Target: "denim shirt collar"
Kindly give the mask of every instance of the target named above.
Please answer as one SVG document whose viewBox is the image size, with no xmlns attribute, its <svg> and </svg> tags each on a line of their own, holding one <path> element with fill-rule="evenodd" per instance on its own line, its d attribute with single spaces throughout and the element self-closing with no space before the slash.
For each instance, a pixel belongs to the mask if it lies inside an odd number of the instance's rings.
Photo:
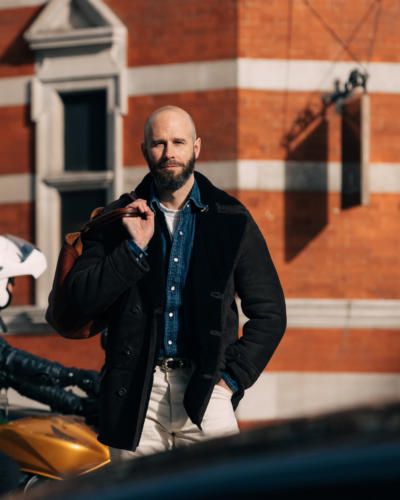
<svg viewBox="0 0 400 500">
<path fill-rule="evenodd" d="M 199 209 L 203 209 L 207 206 L 201 202 L 200 190 L 197 183 L 195 179 L 188 201 L 191 201 L 193 206 Z M 149 203 L 150 207 L 154 209 L 157 207 L 161 209 L 159 200 L 156 194 L 154 186 L 154 182 L 152 182 L 150 186 L 149 199 Z"/>
</svg>

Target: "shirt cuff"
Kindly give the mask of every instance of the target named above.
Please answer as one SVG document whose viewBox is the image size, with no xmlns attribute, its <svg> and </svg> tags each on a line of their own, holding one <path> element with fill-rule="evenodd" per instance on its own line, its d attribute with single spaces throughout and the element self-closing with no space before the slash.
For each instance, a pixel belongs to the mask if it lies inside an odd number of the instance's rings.
<svg viewBox="0 0 400 500">
<path fill-rule="evenodd" d="M 135 256 L 138 261 L 141 262 L 146 258 L 148 257 L 148 255 L 146 251 L 142 249 L 136 244 L 132 238 L 131 237 L 128 241 L 128 245 L 130 249 Z"/>
<path fill-rule="evenodd" d="M 233 393 L 237 392 L 239 387 L 237 383 L 226 371 L 222 372 L 222 377 L 228 386 L 232 391 Z"/>
</svg>

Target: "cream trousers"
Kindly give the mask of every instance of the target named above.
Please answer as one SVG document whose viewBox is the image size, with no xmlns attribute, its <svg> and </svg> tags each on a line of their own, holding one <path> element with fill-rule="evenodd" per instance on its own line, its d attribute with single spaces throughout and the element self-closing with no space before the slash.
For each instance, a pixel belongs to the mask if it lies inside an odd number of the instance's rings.
<svg viewBox="0 0 400 500">
<path fill-rule="evenodd" d="M 110 447 L 110 456 L 112 461 L 116 462 L 171 449 L 177 447 L 187 445 L 219 436 L 235 434 L 239 432 L 237 423 L 231 402 L 232 392 L 219 385 L 215 385 L 212 395 L 201 424 L 202 430 L 192 423 L 188 417 L 183 405 L 183 396 L 192 372 L 192 368 L 177 368 L 170 371 L 162 371 L 158 365 L 155 370 L 153 385 L 140 443 L 134 452 Z"/>
</svg>

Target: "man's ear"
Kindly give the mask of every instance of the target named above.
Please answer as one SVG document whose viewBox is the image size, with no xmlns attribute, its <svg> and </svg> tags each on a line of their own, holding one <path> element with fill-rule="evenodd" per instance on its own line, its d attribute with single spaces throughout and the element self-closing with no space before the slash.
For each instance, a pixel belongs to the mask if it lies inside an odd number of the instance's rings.
<svg viewBox="0 0 400 500">
<path fill-rule="evenodd" d="M 199 156 L 201 148 L 201 138 L 199 137 L 197 137 L 194 143 L 194 149 L 195 157 L 196 161 Z"/>
</svg>

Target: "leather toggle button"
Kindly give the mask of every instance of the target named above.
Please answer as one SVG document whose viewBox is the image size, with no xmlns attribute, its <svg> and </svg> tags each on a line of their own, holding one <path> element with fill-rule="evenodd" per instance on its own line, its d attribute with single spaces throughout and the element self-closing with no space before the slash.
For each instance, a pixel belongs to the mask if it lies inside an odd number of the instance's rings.
<svg viewBox="0 0 400 500">
<path fill-rule="evenodd" d="M 141 308 L 140 305 L 135 305 L 132 309 L 132 310 L 135 314 L 139 314 L 141 312 Z"/>
<path fill-rule="evenodd" d="M 218 337 L 221 337 L 222 333 L 221 331 L 215 330 L 210 330 L 209 333 L 210 335 Z"/>
<path fill-rule="evenodd" d="M 117 390 L 118 397 L 119 396 L 121 397 L 126 395 L 127 393 L 127 388 L 123 386 L 121 387 Z"/>
</svg>

